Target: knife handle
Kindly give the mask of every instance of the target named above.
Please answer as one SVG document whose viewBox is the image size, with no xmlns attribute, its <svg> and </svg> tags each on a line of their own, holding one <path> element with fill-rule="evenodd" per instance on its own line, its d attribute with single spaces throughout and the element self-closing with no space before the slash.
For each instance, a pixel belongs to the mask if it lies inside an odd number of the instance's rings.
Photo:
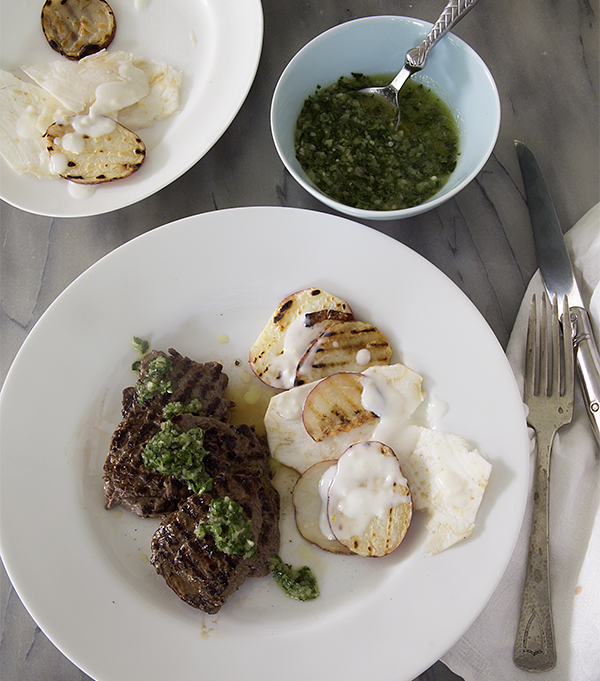
<svg viewBox="0 0 600 681">
<path fill-rule="evenodd" d="M 586 408 L 597 443 L 600 447 L 600 354 L 594 338 L 591 322 L 588 312 L 584 308 L 578 307 L 570 307 L 570 317 L 573 333 L 573 340 L 575 351 L 577 368 Z"/>
</svg>

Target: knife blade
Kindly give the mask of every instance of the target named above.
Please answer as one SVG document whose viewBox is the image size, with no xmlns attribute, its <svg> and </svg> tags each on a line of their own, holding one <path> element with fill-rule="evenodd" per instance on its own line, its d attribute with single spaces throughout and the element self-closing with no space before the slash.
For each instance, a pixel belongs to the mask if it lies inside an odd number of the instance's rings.
<svg viewBox="0 0 600 681">
<path fill-rule="evenodd" d="M 590 318 L 584 304 L 578 287 L 557 215 L 551 196 L 539 165 L 530 149 L 522 142 L 515 140 L 515 146 L 522 174 L 533 231 L 538 263 L 545 287 L 551 298 L 555 293 L 560 300 L 566 294 L 569 301 L 569 310 L 578 375 L 586 408 L 596 440 L 600 447 L 600 355 L 594 336 Z"/>
</svg>

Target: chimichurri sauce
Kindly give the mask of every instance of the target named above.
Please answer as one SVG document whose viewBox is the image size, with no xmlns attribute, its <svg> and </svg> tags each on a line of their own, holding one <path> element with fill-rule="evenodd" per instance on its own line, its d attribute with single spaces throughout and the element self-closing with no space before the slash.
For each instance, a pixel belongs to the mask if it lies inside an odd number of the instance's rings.
<svg viewBox="0 0 600 681">
<path fill-rule="evenodd" d="M 251 521 L 247 519 L 241 506 L 227 496 L 214 499 L 210 502 L 210 512 L 208 520 L 199 522 L 196 528 L 195 533 L 202 538 L 208 533 L 212 535 L 217 548 L 225 553 L 232 555 L 237 555 L 243 558 L 254 558 L 258 553 L 251 527 Z"/>
<path fill-rule="evenodd" d="M 331 86 L 317 89 L 305 102 L 298 119 L 295 135 L 296 157 L 312 182 L 329 197 L 346 205 L 363 209 L 385 211 L 402 209 L 421 204 L 440 190 L 456 167 L 459 139 L 457 124 L 447 105 L 427 87 L 415 81 L 408 81 L 400 91 L 399 99 L 401 115 L 398 125 L 398 111 L 379 97 L 357 94 L 359 88 L 386 84 L 389 79 L 352 74 L 352 78 L 343 77 Z"/>
<path fill-rule="evenodd" d="M 308 566 L 304 566 L 300 568 L 294 568 L 290 565 L 283 562 L 279 556 L 275 553 L 270 560 L 270 571 L 279 587 L 285 592 L 287 596 L 293 599 L 301 601 L 313 600 L 319 597 L 320 593 L 316 578 Z"/>
</svg>

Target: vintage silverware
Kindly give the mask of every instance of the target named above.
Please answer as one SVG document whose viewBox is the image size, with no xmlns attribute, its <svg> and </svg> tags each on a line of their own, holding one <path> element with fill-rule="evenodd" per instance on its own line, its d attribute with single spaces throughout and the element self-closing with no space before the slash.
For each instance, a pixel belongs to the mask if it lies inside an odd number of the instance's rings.
<svg viewBox="0 0 600 681">
<path fill-rule="evenodd" d="M 539 265 L 545 287 L 549 295 L 568 296 L 571 305 L 569 310 L 570 322 L 573 327 L 573 335 L 577 369 L 586 408 L 596 440 L 600 446 L 600 355 L 594 336 L 588 312 L 585 308 L 577 285 L 556 212 L 541 170 L 531 151 L 522 142 L 514 141 L 522 173 L 530 213 Z"/>
<path fill-rule="evenodd" d="M 479 0 L 450 0 L 424 40 L 417 46 L 407 52 L 404 66 L 401 70 L 388 85 L 381 87 L 370 87 L 359 90 L 360 93 L 377 95 L 382 97 L 395 107 L 399 108 L 398 93 L 408 78 L 423 68 L 430 49 L 455 25 L 466 15 Z"/>
<path fill-rule="evenodd" d="M 527 671 L 546 671 L 555 667 L 556 657 L 550 591 L 548 556 L 548 540 L 550 455 L 554 436 L 557 430 L 572 420 L 574 371 L 572 332 L 570 324 L 560 325 L 556 295 L 550 310 L 547 295 L 543 293 L 539 329 L 537 319 L 537 302 L 534 294 L 531 305 L 527 334 L 524 391 L 524 401 L 529 409 L 527 421 L 537 434 L 537 456 L 533 492 L 533 515 L 522 605 L 514 652 L 514 661 L 517 666 Z M 568 301 L 565 295 L 562 308 L 563 319 L 568 319 Z"/>
</svg>

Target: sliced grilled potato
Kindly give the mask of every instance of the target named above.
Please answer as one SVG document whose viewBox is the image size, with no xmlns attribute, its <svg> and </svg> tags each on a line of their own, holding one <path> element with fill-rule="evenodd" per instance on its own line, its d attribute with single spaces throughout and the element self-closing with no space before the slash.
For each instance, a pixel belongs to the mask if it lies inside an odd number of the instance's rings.
<svg viewBox="0 0 600 681">
<path fill-rule="evenodd" d="M 78 60 L 108 47 L 114 38 L 116 30 L 116 22 L 113 10 L 105 0 L 46 0 L 42 8 L 41 17 L 42 30 L 50 46 L 56 51 L 71 60 Z"/>
<path fill-rule="evenodd" d="M 402 474 L 398 460 L 390 447 L 379 442 L 360 442 L 349 447 L 337 462 L 337 470 L 329 487 L 327 512 L 332 533 L 340 543 L 359 555 L 367 557 L 379 557 L 389 554 L 397 548 L 406 536 L 412 517 L 412 499 L 407 481 Z"/>
<path fill-rule="evenodd" d="M 309 542 L 329 552 L 340 554 L 352 555 L 352 551 L 337 541 L 324 535 L 320 526 L 322 510 L 327 504 L 327 490 L 325 490 L 325 500 L 321 495 L 319 484 L 323 475 L 331 466 L 335 466 L 337 462 L 333 460 L 326 460 L 313 465 L 298 478 L 292 492 L 292 499 L 294 507 L 296 524 L 299 532 Z"/>
<path fill-rule="evenodd" d="M 336 322 L 313 341 L 297 365 L 294 385 L 299 385 L 315 381 L 340 371 L 361 371 L 370 366 L 388 364 L 392 353 L 388 340 L 382 332 L 372 325 L 358 320 L 354 319 Z"/>
<path fill-rule="evenodd" d="M 362 406 L 363 377 L 360 373 L 348 372 L 339 372 L 319 381 L 306 397 L 303 408 L 302 418 L 305 429 L 312 439 L 319 442 L 337 433 L 350 431 L 366 423 L 377 421 L 377 415 Z"/>
<path fill-rule="evenodd" d="M 352 312 L 347 302 L 336 296 L 316 287 L 294 293 L 282 301 L 250 350 L 249 359 L 252 370 L 266 384 L 279 389 L 287 389 L 293 387 L 297 363 L 313 340 L 321 334 L 326 327 L 338 322 L 340 312 L 346 319 Z M 321 313 L 316 318 L 310 313 Z"/>
<path fill-rule="evenodd" d="M 62 122 L 52 124 L 45 133 L 47 148 L 51 158 L 51 164 L 57 169 L 60 176 L 73 182 L 81 184 L 96 184 L 113 181 L 127 177 L 139 169 L 145 160 L 146 150 L 145 144 L 138 135 L 116 122 L 112 132 L 98 137 L 92 137 L 84 134 L 80 138 L 83 142 L 83 151 L 69 151 L 70 146 L 62 143 L 66 135 L 76 134 L 70 118 Z"/>
<path fill-rule="evenodd" d="M 264 423 L 271 455 L 275 460 L 301 473 L 320 461 L 337 459 L 352 444 L 357 441 L 371 439 L 377 422 L 369 422 L 348 432 L 339 432 L 319 442 L 310 437 L 305 428 L 302 419 L 302 410 L 306 396 L 314 388 L 313 383 L 275 394 L 270 400 L 264 419 Z"/>
</svg>

